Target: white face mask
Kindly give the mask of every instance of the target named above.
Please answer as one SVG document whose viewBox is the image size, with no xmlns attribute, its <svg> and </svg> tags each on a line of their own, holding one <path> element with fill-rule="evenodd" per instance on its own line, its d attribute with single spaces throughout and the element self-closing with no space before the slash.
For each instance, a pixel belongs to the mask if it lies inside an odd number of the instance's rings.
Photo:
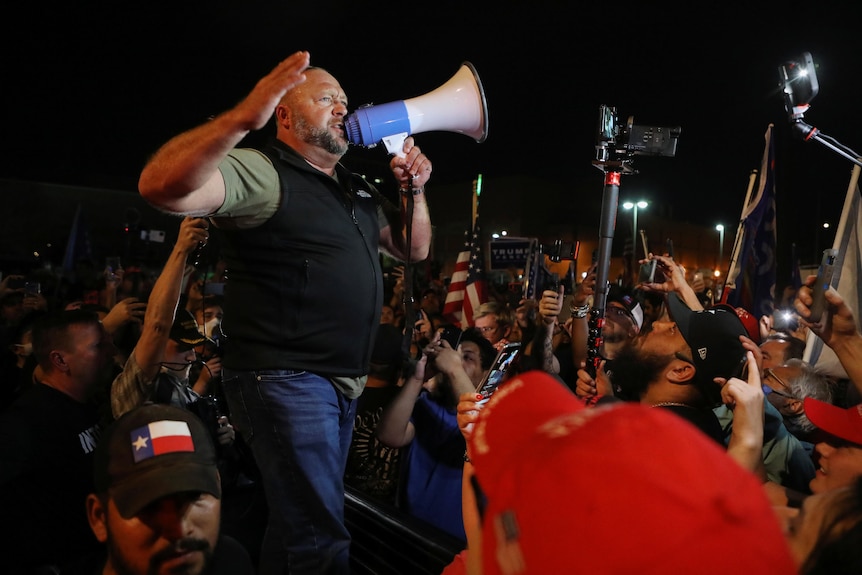
<svg viewBox="0 0 862 575">
<path fill-rule="evenodd" d="M 206 337 L 211 338 L 213 337 L 213 333 L 215 329 L 220 323 L 220 318 L 216 317 L 208 321 L 204 324 L 205 333 Z"/>
</svg>

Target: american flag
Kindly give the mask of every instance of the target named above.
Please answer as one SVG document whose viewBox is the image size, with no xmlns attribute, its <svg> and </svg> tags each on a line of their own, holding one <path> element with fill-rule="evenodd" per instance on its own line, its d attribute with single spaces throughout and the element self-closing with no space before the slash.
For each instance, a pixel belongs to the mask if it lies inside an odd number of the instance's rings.
<svg viewBox="0 0 862 575">
<path fill-rule="evenodd" d="M 454 271 L 449 286 L 443 309 L 443 316 L 445 320 L 464 329 L 473 325 L 474 310 L 487 301 L 487 281 L 485 277 L 484 260 L 479 222 L 477 217 L 472 230 L 468 228 L 465 232 L 465 237 L 463 249 L 458 255 Z"/>
</svg>

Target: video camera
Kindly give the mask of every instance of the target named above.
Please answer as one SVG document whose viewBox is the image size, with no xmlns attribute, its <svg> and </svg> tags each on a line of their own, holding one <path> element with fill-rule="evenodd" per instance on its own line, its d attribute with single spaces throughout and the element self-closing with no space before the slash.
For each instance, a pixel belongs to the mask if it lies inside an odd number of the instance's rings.
<svg viewBox="0 0 862 575">
<path fill-rule="evenodd" d="M 543 245 L 536 239 L 532 239 L 527 259 L 523 289 L 523 297 L 533 299 L 540 299 L 543 291 L 549 289 L 557 290 L 562 283 L 567 293 L 572 292 L 572 277 L 567 277 L 561 282 L 559 275 L 550 271 L 546 264 L 545 257 L 554 262 L 559 262 L 565 260 L 576 260 L 579 252 L 579 242 L 564 242 L 558 239 L 551 245 Z"/>
<path fill-rule="evenodd" d="M 633 172 L 630 165 L 632 155 L 640 155 L 674 157 L 682 127 L 639 126 L 634 124 L 633 116 L 629 116 L 625 127 L 621 128 L 618 122 L 616 108 L 602 105 L 599 114 L 597 133 L 597 155 L 594 165 L 617 164 L 629 173 Z"/>
</svg>

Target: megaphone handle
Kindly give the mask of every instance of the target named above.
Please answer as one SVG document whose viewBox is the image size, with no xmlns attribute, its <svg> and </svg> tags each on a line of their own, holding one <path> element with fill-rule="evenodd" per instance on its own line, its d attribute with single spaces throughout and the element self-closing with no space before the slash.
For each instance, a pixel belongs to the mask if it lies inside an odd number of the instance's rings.
<svg viewBox="0 0 862 575">
<path fill-rule="evenodd" d="M 400 133 L 381 138 L 389 153 L 402 158 L 405 157 L 403 150 L 404 143 L 409 135 L 407 132 Z"/>
</svg>

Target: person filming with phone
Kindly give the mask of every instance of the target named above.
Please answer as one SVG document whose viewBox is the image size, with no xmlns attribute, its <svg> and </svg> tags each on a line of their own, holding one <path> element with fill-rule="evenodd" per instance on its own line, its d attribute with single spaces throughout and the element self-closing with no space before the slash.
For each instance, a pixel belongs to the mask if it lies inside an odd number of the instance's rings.
<svg viewBox="0 0 862 575">
<path fill-rule="evenodd" d="M 468 328 L 462 332 L 455 348 L 438 333 L 425 348 L 412 373 L 407 375 L 399 393 L 385 409 L 376 431 L 377 438 L 388 447 L 402 448 L 401 465 L 397 503 L 408 513 L 433 525 L 466 542 L 461 511 L 461 482 L 466 444 L 458 427 L 455 407 L 461 393 L 474 393 L 492 364 L 497 353 L 492 344 L 476 328 Z"/>
</svg>

